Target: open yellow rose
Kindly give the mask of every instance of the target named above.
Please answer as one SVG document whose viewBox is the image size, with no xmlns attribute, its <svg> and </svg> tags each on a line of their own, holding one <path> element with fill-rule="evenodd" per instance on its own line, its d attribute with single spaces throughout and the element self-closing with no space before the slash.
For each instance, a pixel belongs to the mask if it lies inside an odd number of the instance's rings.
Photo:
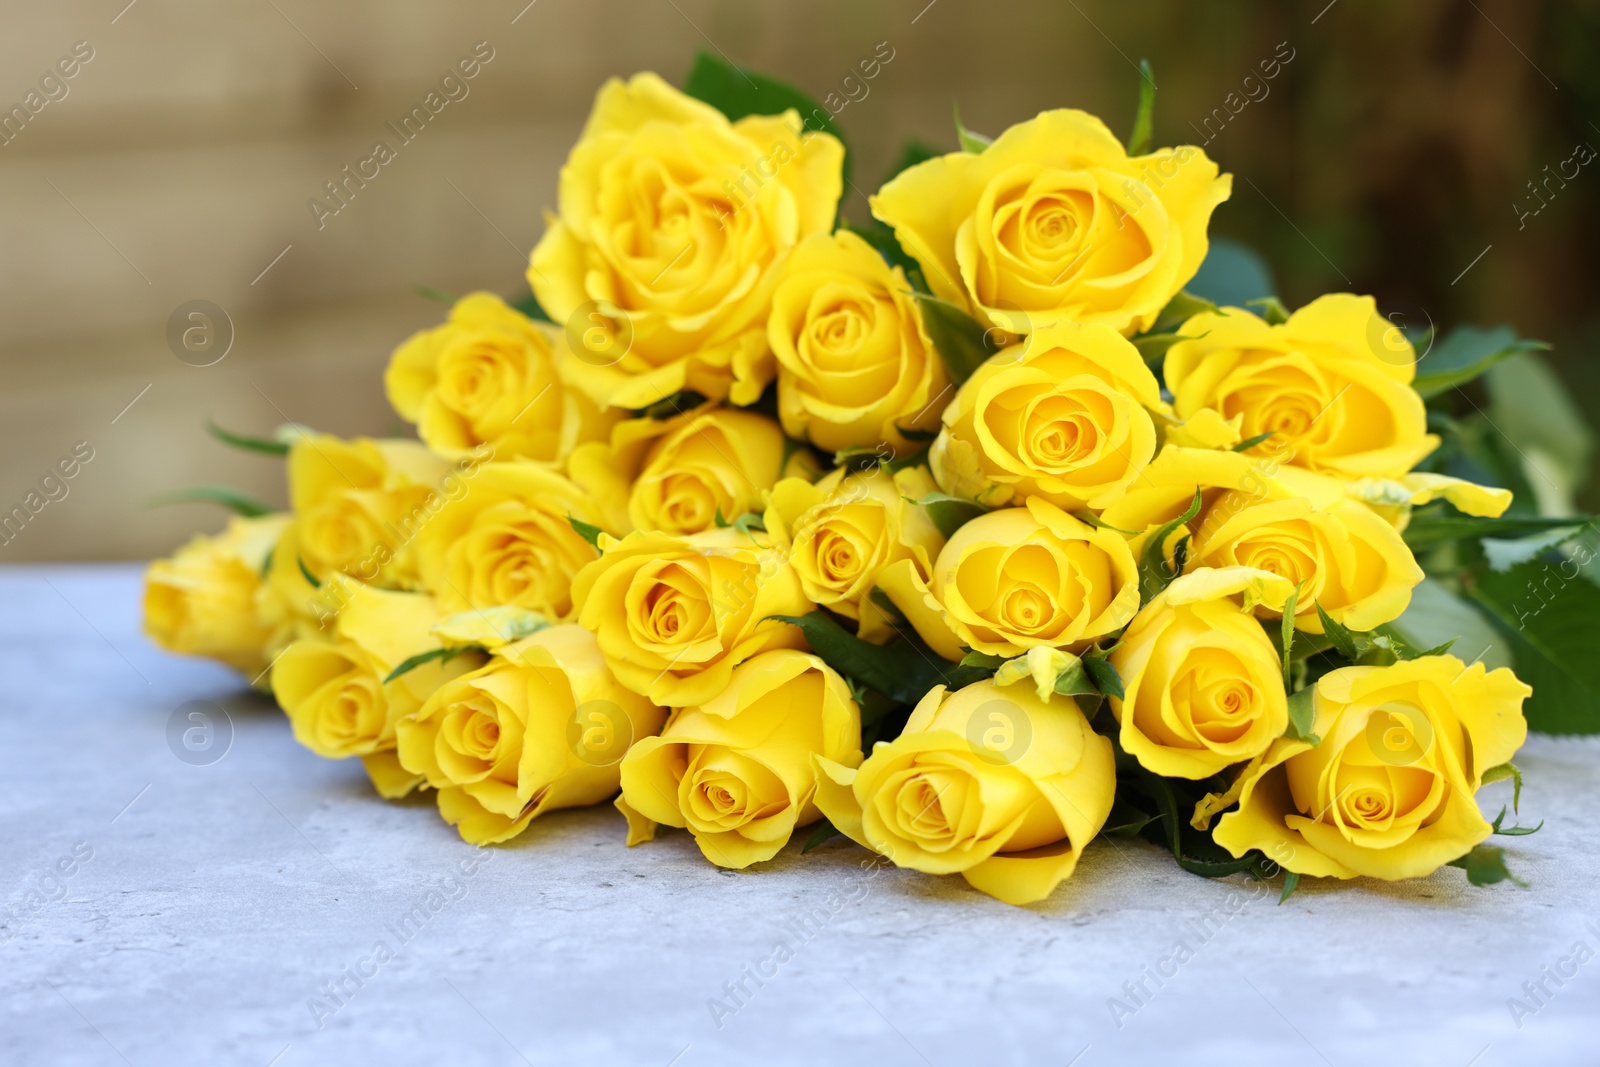
<svg viewBox="0 0 1600 1067">
<path fill-rule="evenodd" d="M 1189 418 L 1207 407 L 1230 419 L 1239 417 L 1243 439 L 1274 433 L 1273 448 L 1286 452 L 1282 462 L 1347 479 L 1400 477 L 1438 446 L 1439 438 L 1427 433 L 1423 400 L 1410 385 L 1415 375 L 1415 357 L 1409 342 L 1377 312 L 1373 298 L 1334 293 L 1320 298 L 1295 312 L 1285 323 L 1273 326 L 1247 311 L 1232 307 L 1191 317 L 1179 331 L 1193 339 L 1174 344 L 1167 353 L 1163 369 L 1178 417 Z"/>
<path fill-rule="evenodd" d="M 1211 567 L 1246 566 L 1278 575 L 1301 588 L 1296 603 L 1296 628 L 1311 633 L 1324 632 L 1317 605 L 1345 627 L 1363 632 L 1398 618 L 1409 604 L 1411 591 L 1425 576 L 1396 528 L 1365 505 L 1347 497 L 1321 509 L 1302 496 L 1284 496 L 1278 488 L 1266 498 L 1235 489 L 1218 496 L 1197 522 L 1189 558 L 1199 565 Z M 1274 615 L 1277 610 L 1263 608 L 1263 614 Z"/>
<path fill-rule="evenodd" d="M 603 413 L 591 400 L 563 383 L 561 369 L 574 358 L 564 353 L 555 328 L 530 320 L 493 294 L 478 291 L 456 301 L 445 324 L 417 333 L 395 350 L 384 375 L 389 401 L 402 418 L 417 425 L 420 437 L 436 452 L 453 458 L 488 445 L 499 459 L 526 458 L 549 462 L 561 462 L 578 443 L 602 439 L 619 415 Z"/>
<path fill-rule="evenodd" d="M 875 643 L 887 642 L 894 634 L 889 617 L 870 597 L 886 570 L 906 568 L 909 572 L 898 580 L 930 581 L 934 561 L 945 542 L 942 533 L 921 507 L 914 503 L 936 490 L 924 468 L 909 468 L 893 473 L 880 467 L 854 474 L 838 468 L 813 485 L 802 479 L 783 479 L 772 492 L 764 520 L 775 547 L 787 555 L 808 599 L 858 622 L 858 636 Z"/>
<path fill-rule="evenodd" d="M 811 760 L 817 755 L 849 768 L 861 762 L 860 714 L 844 680 L 815 656 L 794 650 L 773 650 L 754 657 L 735 667 L 727 687 L 705 703 L 676 710 L 659 736 L 639 740 L 622 761 L 619 807 L 630 820 L 629 845 L 654 837 L 654 823 L 688 828 L 706 857 L 719 866 L 738 869 L 773 858 L 789 840 L 794 830 L 820 818 L 814 800 L 817 773 Z"/>
<path fill-rule="evenodd" d="M 930 467 L 944 492 L 995 507 L 1037 496 L 1065 508 L 1102 508 L 1119 498 L 1138 477 L 1156 452 L 1156 432 L 1149 410 L 1160 407 L 1159 385 L 1135 346 L 1106 326 L 1063 323 L 1038 329 L 1023 343 L 993 355 L 972 374 L 943 413 L 943 429 L 930 450 Z"/>
<path fill-rule="evenodd" d="M 1002 690 L 983 680 L 951 694 L 938 685 L 916 706 L 899 738 L 878 744 L 857 770 L 819 756 L 817 806 L 843 834 L 900 866 L 934 874 L 960 873 L 972 886 L 1005 902 L 1020 905 L 1042 900 L 1073 872 L 1085 846 L 1100 831 L 1111 809 L 1116 783 L 1111 741 L 1093 731 L 1074 701 L 1059 695 L 1044 703 L 1025 685 Z"/>
<path fill-rule="evenodd" d="M 1275 604 L 1281 610 L 1293 584 L 1273 574 L 1244 567 L 1203 568 L 1178 577 L 1138 612 L 1109 658 L 1120 675 L 1126 695 L 1109 701 L 1120 726 L 1120 746 L 1148 770 L 1161 776 L 1200 779 L 1259 756 L 1289 725 L 1280 655 L 1251 610 L 1257 601 Z"/>
<path fill-rule="evenodd" d="M 1231 194 L 1231 180 L 1198 147 L 1186 146 L 1132 158 L 1099 119 L 1080 110 L 1051 110 L 1005 131 L 980 153 L 956 152 L 906 169 L 871 198 L 873 213 L 893 228 L 901 245 L 921 263 L 934 294 L 971 310 L 977 318 L 1014 333 L 1028 333 L 1058 321 L 1099 323 L 1127 336 L 1148 329 L 1164 306 L 1198 270 L 1208 250 L 1207 227 L 1213 210 Z"/>
<path fill-rule="evenodd" d="M 753 404 L 774 373 L 765 322 L 783 258 L 805 237 L 830 231 L 842 189 L 843 146 L 829 134 L 805 132 L 795 111 L 773 116 L 751 115 L 733 123 L 713 107 L 685 95 L 650 72 L 625 81 L 614 79 L 602 86 L 583 132 L 561 172 L 558 215 L 547 216 L 547 230 L 532 254 L 527 278 L 542 307 L 575 337 L 572 380 L 603 405 L 639 409 L 685 389 L 744 405 Z"/>
<path fill-rule="evenodd" d="M 620 762 L 631 744 L 658 731 L 666 712 L 616 682 L 591 634 L 576 625 L 554 626 L 500 649 L 487 665 L 444 683 L 416 712 L 396 723 L 400 764 L 438 790 L 439 813 L 469 842 L 479 845 L 504 841 L 521 833 L 532 819 L 550 810 L 598 803 L 618 791 Z"/>
<path fill-rule="evenodd" d="M 421 579 L 447 612 L 513 606 L 539 613 L 552 622 L 569 621 L 575 612 L 571 594 L 572 577 L 585 565 L 599 557 L 596 550 L 572 525 L 568 517 L 603 528 L 609 524 L 586 491 L 546 466 L 530 461 L 485 464 L 476 470 L 468 491 L 443 506 L 417 535 L 416 554 Z"/>
<path fill-rule="evenodd" d="M 612 670 L 622 684 L 659 704 L 674 707 L 704 704 L 726 687 L 737 664 L 767 649 L 805 647 L 800 629 L 769 616 L 805 614 L 814 606 L 806 597 L 797 574 L 764 532 L 720 528 L 684 537 L 640 531 L 618 541 L 602 536 L 603 555 L 576 575 L 572 588 L 580 624 L 594 632 Z"/>
<path fill-rule="evenodd" d="M 1467 853 L 1492 833 L 1474 799 L 1486 771 L 1509 761 L 1527 737 L 1521 705 L 1532 691 L 1505 667 L 1488 672 L 1482 663 L 1464 664 L 1453 656 L 1430 656 L 1385 667 L 1348 667 L 1331 672 L 1317 681 L 1313 697 L 1315 743 L 1279 739 L 1242 773 L 1237 809 L 1221 816 L 1213 839 L 1237 857 L 1255 848 L 1289 871 L 1310 876 L 1348 878 L 1362 875 L 1390 880 L 1424 876 Z"/>
<path fill-rule="evenodd" d="M 411 657 L 439 646 L 429 630 L 441 617 L 435 601 L 426 594 L 359 587 L 350 593 L 348 606 L 338 614 L 330 639 L 312 638 L 296 641 L 283 652 L 272 672 L 273 693 L 289 718 L 296 740 L 320 756 L 336 759 L 359 756 L 380 795 L 391 798 L 403 796 L 421 782 L 421 776 L 402 769 L 395 753 L 397 721 L 416 711 L 439 685 L 478 666 L 482 657 L 464 654 L 443 665 L 438 659 L 418 665 L 388 682 L 390 672 Z"/>
<path fill-rule="evenodd" d="M 1029 499 L 1026 507 L 1002 509 L 982 515 L 961 526 L 938 554 L 931 583 L 924 591 L 897 573 L 883 583 L 886 593 L 933 649 L 949 659 L 960 659 L 962 646 L 993 655 L 1016 657 L 1037 646 L 1077 649 L 1124 626 L 1140 607 L 1138 568 L 1126 538 L 1114 530 L 1092 526 L 1039 499 Z"/>
<path fill-rule="evenodd" d="M 633 529 L 688 534 L 714 528 L 719 513 L 726 524 L 748 512 L 761 510 L 765 495 L 783 474 L 786 448 L 783 432 L 776 422 L 758 413 L 713 407 L 688 418 L 649 446 L 629 495 L 629 515 Z"/>
<path fill-rule="evenodd" d="M 299 436 L 289 449 L 287 468 L 290 504 L 295 514 L 296 544 L 299 561 L 319 580 L 342 573 L 364 582 L 403 587 L 415 586 L 417 579 L 412 542 L 416 533 L 446 498 L 463 492 L 462 471 L 418 442 L 402 440 L 341 439 L 327 434 Z"/>
<path fill-rule="evenodd" d="M 232 517 L 222 534 L 196 536 L 167 559 L 155 561 L 146 570 L 143 600 L 143 631 L 159 646 L 172 652 L 215 658 L 254 678 L 267 667 L 270 658 L 264 654 L 272 629 L 258 619 L 256 604 L 262 584 L 262 567 L 291 518 L 284 513 L 254 518 Z"/>
<path fill-rule="evenodd" d="M 916 451 L 900 429 L 931 430 L 937 427 L 950 385 L 945 366 L 923 327 L 916 300 L 901 268 L 888 266 L 879 253 L 856 234 L 842 230 L 831 235 L 815 235 L 802 242 L 789 259 L 774 298 L 768 329 L 769 343 L 778 360 L 779 414 L 788 435 L 808 440 L 827 452 L 886 444 L 898 451 Z"/>
</svg>

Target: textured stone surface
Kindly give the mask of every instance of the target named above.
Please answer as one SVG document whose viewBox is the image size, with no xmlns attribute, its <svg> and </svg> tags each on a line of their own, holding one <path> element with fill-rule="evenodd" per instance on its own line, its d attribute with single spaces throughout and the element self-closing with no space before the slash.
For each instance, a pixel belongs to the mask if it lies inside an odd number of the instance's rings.
<svg viewBox="0 0 1600 1067">
<path fill-rule="evenodd" d="M 222 668 L 163 656 L 137 635 L 137 570 L 108 567 L 1 570 L 0 889 L 0 1064 L 486 1064 L 937 1064 L 1279 1063 L 1492 1065 L 1594 1063 L 1600 960 L 1589 961 L 1518 1028 L 1506 1003 L 1584 942 L 1600 950 L 1600 867 L 1595 840 L 1600 742 L 1536 738 L 1524 751 L 1524 822 L 1549 821 L 1541 834 L 1505 842 L 1528 888 L 1471 889 L 1453 868 L 1412 884 L 1307 885 L 1284 907 L 1242 879 L 1218 883 L 1187 875 L 1146 844 L 1096 842 L 1076 874 L 1044 907 L 1010 909 L 950 879 L 859 867 L 866 853 L 837 842 L 803 858 L 794 845 L 761 871 L 733 874 L 710 867 L 683 833 L 625 851 L 621 818 L 608 808 L 551 815 L 463 879 L 457 865 L 475 855 L 424 801 L 388 804 L 373 796 L 358 765 L 324 761 L 295 746 L 281 715 Z M 227 755 L 208 767 L 181 763 L 165 740 L 169 717 L 187 700 L 210 700 L 227 710 L 235 731 Z M 707 1003 L 767 959 L 782 939 L 794 954 L 719 1026 Z M 1194 956 L 1139 1006 L 1122 990 L 1183 940 Z M 338 1007 L 322 987 L 371 955 L 380 940 L 397 952 Z M 433 888 L 445 903 L 403 939 L 393 931 Z M 93 857 L 57 883 L 46 876 L 75 847 Z M 1138 1009 L 1117 1026 L 1107 1005 L 1113 996 Z M 795 932 L 808 911 L 820 917 L 812 936 Z M 1485 803 L 1509 800 L 1508 784 L 1491 787 Z M 337 1010 L 316 1024 L 311 999 Z M 1221 907 L 1207 936 L 1192 925 Z"/>
</svg>

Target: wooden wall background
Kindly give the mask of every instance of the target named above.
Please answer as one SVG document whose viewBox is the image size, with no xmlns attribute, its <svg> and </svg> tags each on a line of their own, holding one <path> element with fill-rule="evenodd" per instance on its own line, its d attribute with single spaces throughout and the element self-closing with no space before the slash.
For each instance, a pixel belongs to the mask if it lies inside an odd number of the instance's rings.
<svg viewBox="0 0 1600 1067">
<path fill-rule="evenodd" d="M 381 372 L 389 351 L 411 331 L 438 321 L 442 308 L 413 294 L 415 284 L 517 293 L 562 161 L 603 78 L 647 68 L 679 81 L 697 48 L 714 48 L 822 96 L 883 40 L 896 57 L 840 117 L 857 151 L 856 185 L 872 189 L 908 134 L 953 147 L 949 105 L 958 99 L 969 126 L 992 131 L 1051 106 L 1086 106 L 1122 132 L 1130 121 L 1140 55 L 1158 60 L 1158 140 L 1188 140 L 1186 120 L 1203 115 L 1284 38 L 1327 58 L 1382 47 L 1403 58 L 1406 39 L 1373 42 L 1360 20 L 1389 17 L 1356 0 L 1310 22 L 1323 3 L 1118 3 L 1101 0 L 826 0 L 817 4 L 751 0 L 473 0 L 469 2 L 260 0 L 67 0 L 0 10 L 0 107 L 12 106 L 78 41 L 89 41 L 95 56 L 0 154 L 0 510 L 10 509 L 76 441 L 89 441 L 95 458 L 13 543 L 0 547 L 0 562 L 147 557 L 166 552 L 194 530 L 220 527 L 222 514 L 199 504 L 150 509 L 151 497 L 194 482 L 227 482 L 282 503 L 281 464 L 229 450 L 203 433 L 205 419 L 259 434 L 288 419 L 340 434 L 387 434 L 400 428 L 381 395 Z M 1299 112 L 1287 84 L 1215 152 L 1230 167 L 1259 166 L 1256 180 L 1286 211 L 1282 217 L 1258 202 L 1225 208 L 1218 225 L 1269 226 L 1293 244 L 1288 215 L 1315 232 L 1319 208 L 1298 198 Z M 354 163 L 479 40 L 495 49 L 466 100 L 454 103 L 319 232 L 305 203 L 347 163 Z M 164 336 L 171 311 L 197 297 L 227 310 L 237 335 L 228 357 L 203 369 L 175 359 Z M 1513 53 L 1496 45 L 1489 76 L 1513 79 L 1516 94 L 1538 84 Z M 1503 29 L 1527 33 L 1529 4 L 1482 2 Z M 1437 22 L 1471 15 L 1463 5 L 1419 0 L 1408 19 Z M 1368 92 L 1328 129 L 1350 129 L 1375 104 Z M 1420 103 L 1449 128 L 1449 98 Z M 1498 38 L 1480 24 L 1466 31 L 1487 50 Z M 865 215 L 863 199 L 850 193 L 845 213 Z M 1524 107 L 1513 98 L 1505 125 L 1516 124 Z M 1322 169 L 1340 161 L 1335 139 Z"/>
</svg>

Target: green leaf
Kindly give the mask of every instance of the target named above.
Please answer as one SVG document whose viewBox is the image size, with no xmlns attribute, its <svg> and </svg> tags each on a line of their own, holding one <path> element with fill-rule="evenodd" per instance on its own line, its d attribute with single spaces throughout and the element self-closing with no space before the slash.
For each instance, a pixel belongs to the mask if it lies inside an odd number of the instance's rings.
<svg viewBox="0 0 1600 1067">
<path fill-rule="evenodd" d="M 1502 827 L 1503 820 L 1508 811 L 1504 806 L 1490 825 L 1493 834 L 1503 836 L 1526 836 L 1537 832 L 1543 827 L 1545 820 L 1533 827 L 1524 827 L 1520 825 L 1509 827 Z"/>
<path fill-rule="evenodd" d="M 531 292 L 526 296 L 509 303 L 511 307 L 526 317 L 536 321 L 549 322 L 553 321 Z"/>
<path fill-rule="evenodd" d="M 1288 900 L 1297 890 L 1301 876 L 1298 872 L 1288 871 L 1285 875 L 1284 885 L 1278 901 L 1280 906 Z"/>
<path fill-rule="evenodd" d="M 1431 347 L 1418 362 L 1413 387 L 1426 399 L 1473 380 L 1500 361 L 1523 352 L 1548 350 L 1550 346 L 1544 342 L 1519 338 L 1511 327 L 1503 325 L 1488 328 L 1463 324 L 1454 329 Z"/>
<path fill-rule="evenodd" d="M 231 432 L 208 420 L 207 431 L 214 437 L 226 444 L 244 450 L 279 456 L 285 456 L 289 450 L 289 443 L 284 440 L 255 437 Z"/>
<path fill-rule="evenodd" d="M 988 511 L 976 502 L 940 492 L 933 492 L 919 500 L 905 499 L 923 509 L 946 539 L 951 538 L 961 526 Z"/>
<path fill-rule="evenodd" d="M 1288 321 L 1290 313 L 1279 298 L 1275 296 L 1267 296 L 1246 301 L 1246 306 L 1255 309 L 1259 309 L 1259 315 L 1270 325 L 1280 325 Z"/>
<path fill-rule="evenodd" d="M 230 487 L 213 485 L 198 485 L 177 490 L 151 501 L 151 506 L 163 506 L 182 503 L 211 503 L 225 507 L 244 517 L 259 517 L 274 512 L 271 507 L 250 494 Z"/>
<path fill-rule="evenodd" d="M 602 551 L 598 541 L 599 536 L 604 532 L 600 527 L 579 520 L 569 514 L 567 519 L 572 528 L 586 540 L 598 551 Z"/>
<path fill-rule="evenodd" d="M 1083 660 L 1079 659 L 1071 665 L 1058 673 L 1053 688 L 1055 693 L 1071 697 L 1087 696 L 1100 697 L 1104 695 L 1086 668 Z"/>
<path fill-rule="evenodd" d="M 1572 496 L 1587 483 L 1594 438 L 1576 399 L 1577 391 L 1564 382 L 1547 361 L 1532 353 L 1521 353 L 1492 366 L 1485 375 L 1491 402 L 1489 413 L 1492 431 L 1512 445 L 1515 461 L 1526 476 L 1538 500 L 1539 513 L 1546 515 L 1572 514 Z"/>
<path fill-rule="evenodd" d="M 991 342 L 988 330 L 964 310 L 948 302 L 924 293 L 916 293 L 925 329 L 940 355 L 955 385 L 959 386 L 997 350 Z"/>
<path fill-rule="evenodd" d="M 426 285 L 417 285 L 414 290 L 424 298 L 452 306 L 459 298 L 454 295 L 434 287 Z"/>
<path fill-rule="evenodd" d="M 707 397 L 693 390 L 685 390 L 667 397 L 636 412 L 637 417 L 648 418 L 655 421 L 665 421 L 684 414 L 707 402 Z"/>
<path fill-rule="evenodd" d="M 439 660 L 442 666 L 465 652 L 487 652 L 482 646 L 470 645 L 451 648 L 437 648 L 411 656 L 395 667 L 384 680 L 386 684 L 428 662 Z"/>
<path fill-rule="evenodd" d="M 306 582 L 314 588 L 320 588 L 322 584 L 321 580 L 314 575 L 307 566 L 303 558 L 297 556 L 296 562 L 299 570 Z"/>
<path fill-rule="evenodd" d="M 1489 670 L 1511 665 L 1511 653 L 1506 643 L 1483 613 L 1471 603 L 1457 595 L 1441 580 L 1426 577 L 1412 592 L 1411 600 L 1402 616 L 1383 627 L 1413 647 L 1430 649 L 1453 639 L 1463 651 L 1462 659 L 1479 658 Z"/>
<path fill-rule="evenodd" d="M 1153 334 L 1174 332 L 1191 318 L 1202 313 L 1219 311 L 1218 305 L 1209 300 L 1190 291 L 1180 290 L 1162 309 L 1148 332 L 1144 336 L 1148 337 Z"/>
<path fill-rule="evenodd" d="M 902 172 L 928 160 L 936 158 L 943 154 L 942 151 L 915 137 L 904 142 L 900 154 L 892 165 L 886 178 L 885 183 Z"/>
<path fill-rule="evenodd" d="M 963 667 L 971 667 L 995 671 L 1006 662 L 1006 657 L 990 654 L 968 649 L 958 664 Z"/>
<path fill-rule="evenodd" d="M 1301 584 L 1297 583 L 1286 599 L 1280 622 L 1283 671 L 1286 692 L 1291 688 L 1291 670 L 1293 641 L 1295 633 L 1296 610 Z"/>
<path fill-rule="evenodd" d="M 798 627 L 804 634 L 813 652 L 842 676 L 858 681 L 900 704 L 915 705 L 933 686 L 943 684 L 954 690 L 993 673 L 982 668 L 966 667 L 943 660 L 915 638 L 902 633 L 884 646 L 874 645 L 848 632 L 827 611 L 817 610 L 803 616 L 774 615 L 769 617 Z"/>
<path fill-rule="evenodd" d="M 1350 630 L 1335 620 L 1316 602 L 1316 611 L 1323 626 L 1325 634 L 1338 652 L 1353 663 L 1359 659 L 1362 650 L 1358 647 L 1356 639 Z"/>
<path fill-rule="evenodd" d="M 805 129 L 812 132 L 825 132 L 837 138 L 845 149 L 843 175 L 847 188 L 850 180 L 852 157 L 847 140 L 830 112 L 809 95 L 782 81 L 735 66 L 718 56 L 701 49 L 684 83 L 684 93 L 718 109 L 732 122 L 750 115 L 778 115 L 789 109 L 797 111 Z"/>
<path fill-rule="evenodd" d="M 1284 735 L 1285 740 L 1308 742 L 1314 746 L 1320 744 L 1321 737 L 1311 731 L 1315 721 L 1314 704 L 1314 686 L 1309 686 L 1289 696 L 1288 701 L 1289 723 Z"/>
<path fill-rule="evenodd" d="M 1539 533 L 1513 539 L 1483 538 L 1481 544 L 1485 559 L 1492 570 L 1503 571 L 1543 555 L 1548 551 L 1576 538 L 1591 527 L 1580 525 L 1559 527 Z"/>
<path fill-rule="evenodd" d="M 716 510 L 714 516 L 714 522 L 717 528 L 733 528 L 742 533 L 748 534 L 752 529 L 765 532 L 764 519 L 761 513 L 747 512 L 743 513 L 730 522 L 723 515 L 719 506 Z"/>
<path fill-rule="evenodd" d="M 1141 59 L 1139 65 L 1141 79 L 1137 109 L 1126 149 L 1128 156 L 1146 155 L 1150 150 L 1153 130 L 1153 108 L 1156 89 L 1150 64 L 1147 59 Z"/>
<path fill-rule="evenodd" d="M 1092 654 L 1081 658 L 1082 665 L 1094 683 L 1098 691 L 1108 697 L 1113 697 L 1120 700 L 1125 697 L 1125 690 L 1117 668 L 1102 656 Z"/>
<path fill-rule="evenodd" d="M 1481 785 L 1486 785 L 1510 778 L 1513 782 L 1513 798 L 1512 811 L 1519 811 L 1520 799 L 1520 794 L 1523 784 L 1522 772 L 1510 761 L 1485 770 L 1481 780 Z"/>
<path fill-rule="evenodd" d="M 1595 656 L 1592 636 L 1600 622 L 1600 588 L 1583 577 L 1571 561 L 1558 566 L 1532 560 L 1501 573 L 1481 567 L 1463 583 L 1469 598 L 1486 612 L 1512 650 L 1517 675 L 1534 690 L 1523 709 L 1530 729 L 1554 734 L 1590 734 L 1600 732 L 1600 657 Z"/>
<path fill-rule="evenodd" d="M 1525 537 L 1574 526 L 1591 527 L 1600 522 L 1600 516 L 1541 517 L 1528 515 L 1492 517 L 1475 517 L 1438 507 L 1417 508 L 1402 535 L 1414 552 L 1451 541 L 1489 537 L 1508 538 Z"/>
<path fill-rule="evenodd" d="M 1165 356 L 1170 348 L 1181 341 L 1196 339 L 1176 332 L 1152 333 L 1139 334 L 1132 338 L 1132 342 L 1146 363 L 1151 363 Z"/>
<path fill-rule="evenodd" d="M 843 835 L 828 819 L 823 818 L 814 828 L 808 837 L 802 849 L 802 854 L 807 853 L 834 838 Z"/>
<path fill-rule="evenodd" d="M 1249 300 L 1277 292 L 1271 270 L 1264 258 L 1251 247 L 1241 242 L 1222 237 L 1211 237 L 1206 257 L 1198 271 L 1186 286 L 1189 293 L 1205 298 L 1225 307 L 1245 307 Z"/>
<path fill-rule="evenodd" d="M 896 431 L 908 441 L 916 443 L 928 443 L 936 440 L 939 434 L 939 429 L 926 430 L 913 427 L 909 428 L 897 424 L 895 426 Z"/>
<path fill-rule="evenodd" d="M 1165 543 L 1172 533 L 1192 520 L 1198 515 L 1202 500 L 1201 490 L 1197 488 L 1191 505 L 1179 516 L 1162 525 L 1152 532 L 1144 547 L 1139 567 L 1140 586 L 1144 603 L 1158 595 L 1179 573 L 1169 562 L 1165 554 Z"/>
<path fill-rule="evenodd" d="M 1465 869 L 1470 884 L 1477 886 L 1491 885 L 1508 879 L 1525 889 L 1528 884 L 1512 875 L 1504 861 L 1504 852 L 1502 848 L 1479 844 L 1464 856 L 1452 861 L 1447 865 Z"/>
<path fill-rule="evenodd" d="M 1422 658 L 1434 656 L 1441 656 L 1447 654 L 1456 643 L 1459 638 L 1452 638 L 1429 649 L 1424 650 L 1413 656 L 1405 657 L 1412 659 Z"/>
<path fill-rule="evenodd" d="M 1276 435 L 1277 431 L 1268 431 L 1243 440 L 1231 449 L 1235 452 L 1246 452 Z"/>
<path fill-rule="evenodd" d="M 960 117 L 959 104 L 953 105 L 955 126 L 961 151 L 980 154 L 992 143 L 993 139 L 984 135 L 975 133 L 967 129 L 962 122 Z"/>
</svg>

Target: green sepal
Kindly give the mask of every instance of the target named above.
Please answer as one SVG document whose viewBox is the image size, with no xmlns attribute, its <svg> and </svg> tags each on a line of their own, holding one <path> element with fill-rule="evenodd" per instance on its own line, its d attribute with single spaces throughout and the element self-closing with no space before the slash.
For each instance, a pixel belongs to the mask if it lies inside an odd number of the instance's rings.
<svg viewBox="0 0 1600 1067">
<path fill-rule="evenodd" d="M 1281 325 L 1288 321 L 1290 314 L 1288 310 L 1279 298 L 1275 296 L 1269 296 L 1246 301 L 1247 308 L 1259 309 L 1259 316 L 1270 325 Z"/>
<path fill-rule="evenodd" d="M 827 818 L 823 818 L 812 830 L 802 848 L 802 854 L 808 853 L 819 846 L 836 837 L 842 836 L 842 832 L 837 829 Z"/>
<path fill-rule="evenodd" d="M 414 655 L 401 662 L 384 679 L 384 685 L 428 662 L 438 660 L 442 665 L 447 664 L 456 657 L 466 652 L 487 653 L 485 648 L 475 645 L 467 645 L 451 648 L 438 648 Z"/>
<path fill-rule="evenodd" d="M 264 516 L 272 513 L 274 509 L 251 494 L 230 487 L 211 485 L 198 485 L 180 489 L 151 501 L 151 506 L 163 506 L 182 503 L 210 503 L 222 506 L 243 517 L 252 518 Z"/>
<path fill-rule="evenodd" d="M 1315 722 L 1314 699 L 1315 686 L 1309 686 L 1288 696 L 1288 726 L 1283 736 L 1286 740 L 1307 742 L 1314 747 L 1320 743 L 1321 737 L 1311 731 Z"/>
<path fill-rule="evenodd" d="M 1465 870 L 1470 884 L 1477 886 L 1485 886 L 1508 880 L 1526 889 L 1528 884 L 1511 873 L 1504 861 L 1504 852 L 1502 848 L 1480 844 L 1474 847 L 1470 852 L 1447 865 Z"/>
<path fill-rule="evenodd" d="M 604 531 L 599 527 L 582 521 L 569 514 L 566 519 L 574 530 L 595 548 L 597 552 L 603 551 L 599 543 L 598 538 Z"/>
<path fill-rule="evenodd" d="M 1139 63 L 1140 80 L 1138 103 L 1126 149 L 1128 156 L 1142 156 L 1150 151 L 1153 133 L 1153 110 L 1156 88 L 1150 63 L 1142 58 Z"/>
<path fill-rule="evenodd" d="M 953 104 L 954 123 L 960 148 L 964 152 L 980 154 L 993 143 L 993 138 L 970 131 L 963 124 L 960 115 L 959 104 Z"/>
<path fill-rule="evenodd" d="M 1280 906 L 1289 900 L 1298 888 L 1301 876 L 1298 872 L 1286 871 L 1282 890 L 1278 902 Z"/>
<path fill-rule="evenodd" d="M 1143 602 L 1147 603 L 1157 595 L 1180 573 L 1178 569 L 1169 565 L 1165 552 L 1165 542 L 1175 530 L 1191 521 L 1198 515 L 1202 501 L 1201 491 L 1197 487 L 1192 503 L 1182 514 L 1157 528 L 1150 536 L 1144 547 L 1139 565 L 1140 588 Z"/>
<path fill-rule="evenodd" d="M 933 492 L 917 501 L 905 496 L 907 501 L 921 507 L 947 540 L 952 537 L 961 526 L 987 512 L 985 508 L 973 501 L 940 492 Z"/>
<path fill-rule="evenodd" d="M 1512 808 L 1513 812 L 1518 812 L 1520 803 L 1520 793 L 1523 786 L 1523 775 L 1513 762 L 1507 762 L 1488 769 L 1483 773 L 1480 786 L 1507 779 L 1511 779 L 1513 783 L 1513 801 Z"/>
<path fill-rule="evenodd" d="M 208 420 L 206 427 L 211 436 L 233 447 L 243 450 L 278 456 L 286 456 L 290 447 L 290 442 L 283 439 L 281 434 L 271 438 L 263 438 L 231 432 L 221 427 L 213 421 Z"/>
<path fill-rule="evenodd" d="M 964 310 L 949 302 L 925 293 L 915 293 L 924 327 L 945 365 L 954 385 L 958 387 L 997 350 L 991 343 L 988 329 Z"/>
</svg>

